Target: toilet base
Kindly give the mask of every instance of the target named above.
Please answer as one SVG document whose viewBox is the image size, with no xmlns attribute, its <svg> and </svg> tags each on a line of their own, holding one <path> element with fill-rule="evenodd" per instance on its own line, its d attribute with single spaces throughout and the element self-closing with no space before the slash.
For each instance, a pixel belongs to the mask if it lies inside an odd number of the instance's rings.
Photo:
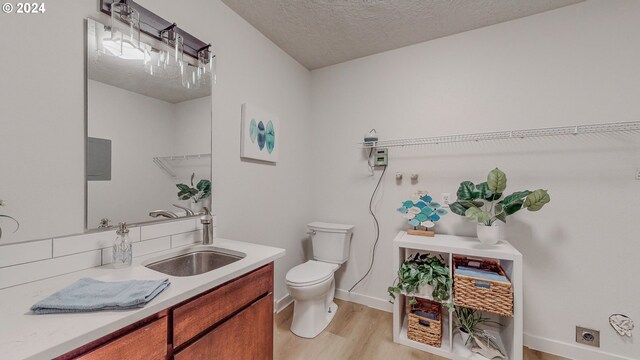
<svg viewBox="0 0 640 360">
<path fill-rule="evenodd" d="M 320 321 L 316 321 L 313 326 L 303 321 L 299 321 L 303 319 L 296 319 L 296 304 L 294 304 L 294 318 L 292 324 L 290 328 L 291 332 L 300 337 L 305 338 L 314 338 L 320 334 L 330 323 L 333 319 L 338 309 L 338 305 L 332 302 Z M 299 317 L 304 317 L 304 315 L 299 313 Z"/>
</svg>

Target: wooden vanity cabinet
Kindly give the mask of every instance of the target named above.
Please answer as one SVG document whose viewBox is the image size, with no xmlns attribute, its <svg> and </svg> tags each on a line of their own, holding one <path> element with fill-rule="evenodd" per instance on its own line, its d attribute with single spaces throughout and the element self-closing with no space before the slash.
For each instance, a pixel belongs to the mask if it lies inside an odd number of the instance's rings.
<svg viewBox="0 0 640 360">
<path fill-rule="evenodd" d="M 173 314 L 173 347 L 177 348 L 209 329 L 231 315 L 252 303 L 262 296 L 269 294 L 273 291 L 273 265 L 268 265 L 230 282 L 209 292 L 188 300 L 174 307 Z"/>
<path fill-rule="evenodd" d="M 148 324 L 130 332 L 97 348 L 75 358 L 79 360 L 106 360 L 119 359 L 136 360 L 165 359 L 167 355 L 167 345 L 168 341 L 167 332 L 167 317 L 165 316 Z"/>
<path fill-rule="evenodd" d="M 174 360 L 192 360 L 225 359 L 234 360 L 238 359 L 257 360 L 271 360 L 273 356 L 273 295 L 269 294 L 254 303 L 217 327 L 213 329 L 182 350 L 176 353 Z"/>
<path fill-rule="evenodd" d="M 230 360 L 256 359 L 261 360 L 273 360 L 273 262 L 249 273 L 248 273 L 145 319 L 88 344 L 56 359 L 100 360 L 115 359 L 140 360 L 207 360 L 211 359 Z"/>
</svg>

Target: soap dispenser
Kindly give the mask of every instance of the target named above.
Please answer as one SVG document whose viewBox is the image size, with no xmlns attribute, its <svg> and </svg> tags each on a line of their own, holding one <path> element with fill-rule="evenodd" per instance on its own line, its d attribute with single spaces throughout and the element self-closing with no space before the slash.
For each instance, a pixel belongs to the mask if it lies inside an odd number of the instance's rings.
<svg viewBox="0 0 640 360">
<path fill-rule="evenodd" d="M 128 234 L 129 232 L 126 223 L 119 223 L 118 228 L 116 232 L 117 236 L 114 243 L 113 247 L 112 256 L 112 262 L 115 267 L 121 267 L 130 266 L 132 263 L 132 243 Z"/>
</svg>

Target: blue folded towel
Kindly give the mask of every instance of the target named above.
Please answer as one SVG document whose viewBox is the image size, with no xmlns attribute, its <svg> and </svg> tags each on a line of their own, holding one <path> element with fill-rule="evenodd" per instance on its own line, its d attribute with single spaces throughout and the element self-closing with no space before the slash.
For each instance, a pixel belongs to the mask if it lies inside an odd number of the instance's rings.
<svg viewBox="0 0 640 360">
<path fill-rule="evenodd" d="M 137 280 L 113 282 L 104 282 L 89 278 L 82 278 L 71 285 L 55 293 L 32 306 L 31 310 L 37 314 L 87 312 L 105 310 L 124 310 L 144 307 L 149 302 L 168 287 L 170 283 L 168 279 L 158 280 Z"/>
<path fill-rule="evenodd" d="M 495 281 L 506 282 L 510 282 L 506 277 L 496 273 L 484 270 L 466 267 L 462 266 L 458 266 L 455 270 L 456 274 L 473 277 L 489 280 Z"/>
</svg>

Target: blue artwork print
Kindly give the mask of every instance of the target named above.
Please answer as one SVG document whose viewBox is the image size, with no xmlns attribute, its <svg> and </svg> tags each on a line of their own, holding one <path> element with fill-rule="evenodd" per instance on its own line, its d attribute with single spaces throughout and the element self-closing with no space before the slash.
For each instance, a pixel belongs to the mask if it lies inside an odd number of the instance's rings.
<svg viewBox="0 0 640 360">
<path fill-rule="evenodd" d="M 438 202 L 434 202 L 431 196 L 425 195 L 421 196 L 417 195 L 414 200 L 407 200 L 403 202 L 401 207 L 396 210 L 407 219 L 409 225 L 416 229 L 419 227 L 423 227 L 427 229 L 434 227 L 436 222 L 440 220 L 442 216 L 446 215 L 447 211 L 443 209 Z"/>
<path fill-rule="evenodd" d="M 258 124 L 258 129 L 257 138 L 259 149 L 262 151 L 265 146 L 266 139 L 264 122 L 260 121 Z"/>
<path fill-rule="evenodd" d="M 240 157 L 244 159 L 253 159 L 266 162 L 276 163 L 278 160 L 279 152 L 284 149 L 280 129 L 280 121 L 278 117 L 253 105 L 242 104 L 241 115 L 241 136 Z"/>
<path fill-rule="evenodd" d="M 252 118 L 250 125 L 249 133 L 251 142 L 254 143 L 256 142 L 258 131 L 256 120 Z"/>
<path fill-rule="evenodd" d="M 273 151 L 275 146 L 275 130 L 272 121 L 269 121 L 266 128 L 266 144 L 267 150 L 270 155 Z"/>
</svg>

